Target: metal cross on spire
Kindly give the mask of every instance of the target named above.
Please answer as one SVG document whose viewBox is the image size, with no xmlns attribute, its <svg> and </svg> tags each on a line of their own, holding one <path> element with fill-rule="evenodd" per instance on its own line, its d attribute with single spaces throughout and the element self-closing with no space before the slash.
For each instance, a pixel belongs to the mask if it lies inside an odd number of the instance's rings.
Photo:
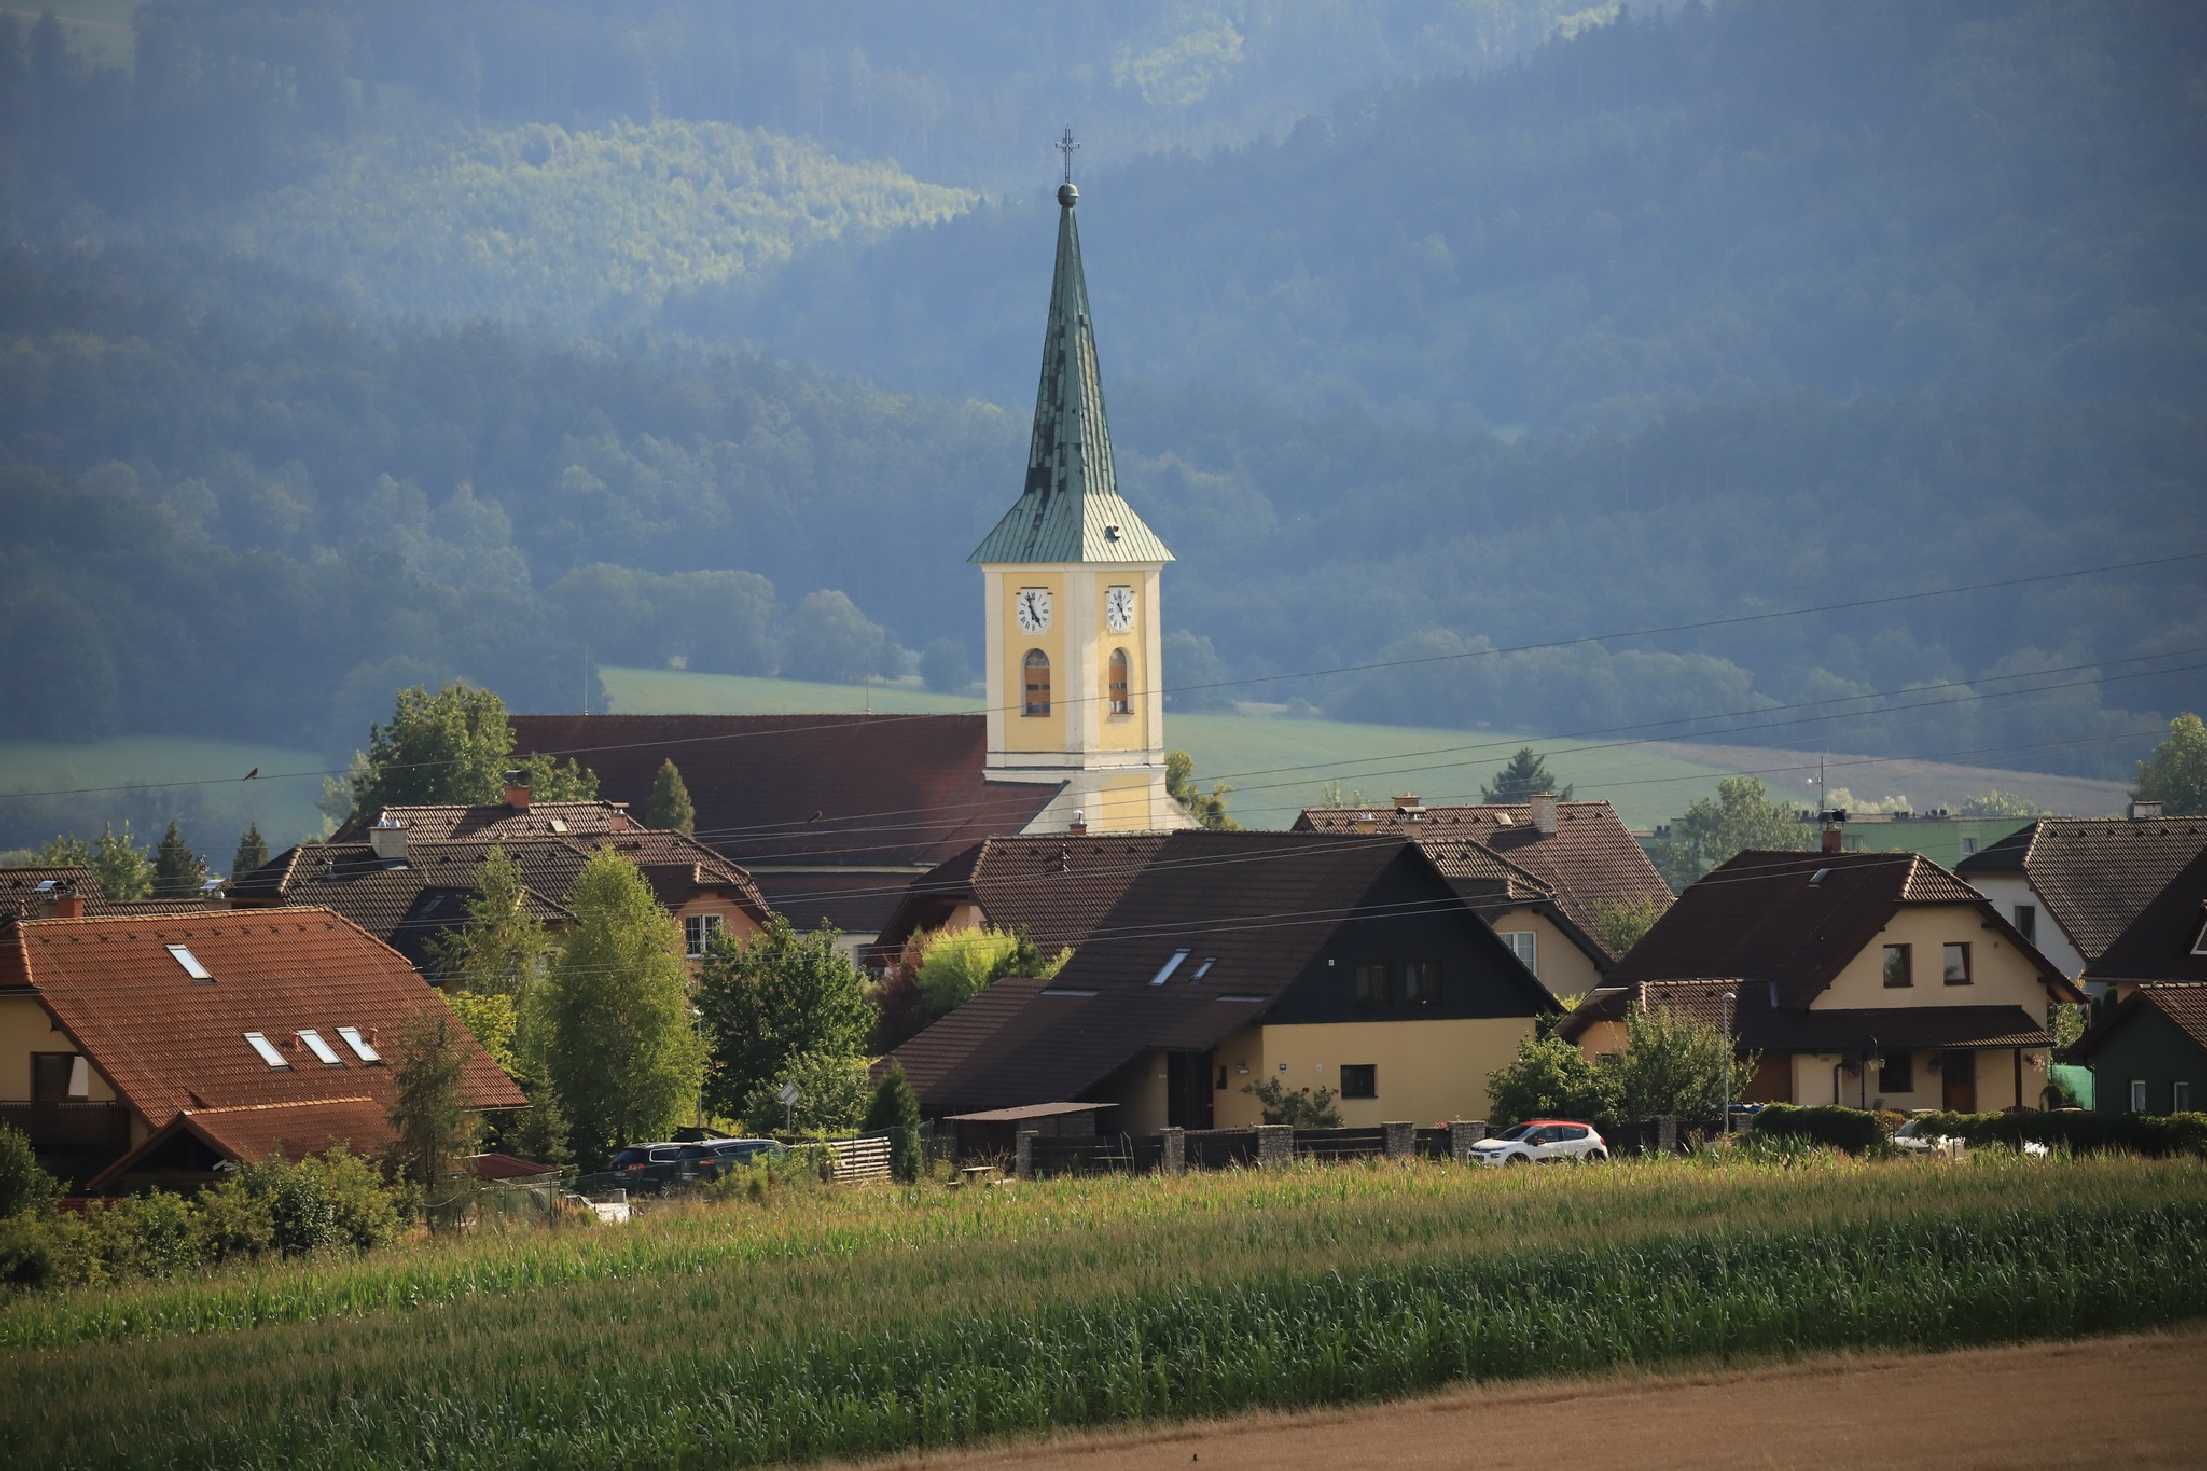
<svg viewBox="0 0 2207 1471">
<path fill-rule="evenodd" d="M 1064 157 L 1063 183 L 1068 185 L 1072 184 L 1073 154 L 1081 145 L 1074 141 L 1074 136 L 1069 126 L 1063 130 L 1060 140 L 1054 146 Z"/>
</svg>

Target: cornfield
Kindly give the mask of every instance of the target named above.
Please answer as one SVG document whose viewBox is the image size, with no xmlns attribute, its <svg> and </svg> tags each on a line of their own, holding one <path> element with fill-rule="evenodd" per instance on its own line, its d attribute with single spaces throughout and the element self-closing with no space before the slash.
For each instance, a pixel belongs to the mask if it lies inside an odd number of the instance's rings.
<svg viewBox="0 0 2207 1471">
<path fill-rule="evenodd" d="M 1803 1167 L 1656 1161 L 1583 1170 L 1489 1172 L 1381 1164 L 1168 1179 L 1087 1179 L 995 1190 L 862 1189 L 669 1211 L 629 1227 L 477 1236 L 343 1262 L 272 1267 L 122 1290 L 18 1299 L 0 1310 L 0 1430 L 40 1464 L 598 1465 L 615 1458 L 741 1463 L 953 1445 L 986 1435 L 1383 1397 L 1452 1381 L 1858 1346 L 1940 1347 L 2131 1328 L 2207 1314 L 2207 1166 L 2126 1159 L 2026 1162 L 2009 1157 L 1962 1164 L 1812 1160 Z"/>
</svg>

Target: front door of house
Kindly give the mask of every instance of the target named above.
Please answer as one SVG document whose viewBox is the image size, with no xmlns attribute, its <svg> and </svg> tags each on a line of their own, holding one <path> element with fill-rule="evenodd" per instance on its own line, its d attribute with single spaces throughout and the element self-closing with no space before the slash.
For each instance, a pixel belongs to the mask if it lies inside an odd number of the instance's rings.
<svg viewBox="0 0 2207 1471">
<path fill-rule="evenodd" d="M 1168 1053 L 1168 1121 L 1171 1126 L 1194 1130 L 1207 1130 L 1213 1127 L 1213 1054 L 1209 1052 L 1176 1052 Z"/>
<path fill-rule="evenodd" d="M 1975 1054 L 1968 1052 L 1949 1052 L 1942 1058 L 1942 1107 L 1949 1112 L 1974 1113 L 1977 1109 L 1977 1096 L 1975 1072 Z"/>
</svg>

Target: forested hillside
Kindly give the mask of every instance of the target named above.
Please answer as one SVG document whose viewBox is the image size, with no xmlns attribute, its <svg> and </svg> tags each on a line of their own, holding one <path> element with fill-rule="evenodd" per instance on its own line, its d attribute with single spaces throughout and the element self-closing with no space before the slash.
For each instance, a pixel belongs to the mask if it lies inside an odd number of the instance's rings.
<svg viewBox="0 0 2207 1471">
<path fill-rule="evenodd" d="M 1743 0 L 1708 6 L 1158 4 L 1011 19 L 993 40 L 956 8 L 630 6 L 163 2 L 140 10 L 133 70 L 99 66 L 56 25 L 0 25 L 0 618 L 0 736 L 177 731 L 349 751 L 397 684 L 466 674 L 525 708 L 574 708 L 601 662 L 846 679 L 899 670 L 930 640 L 980 641 L 966 552 L 1017 490 L 1054 227 L 1047 135 L 1064 120 L 1084 131 L 1082 227 L 1123 487 L 1179 554 L 1166 600 L 1172 683 L 1421 658 L 2014 577 L 2207 545 L 2207 304 L 2194 261 L 2207 257 L 2207 23 L 2188 7 L 2067 0 Z M 1240 692 L 1353 719 L 1571 730 L 1924 686 L 2000 698 L 1769 731 L 1778 744 L 1917 754 L 2013 748 L 2017 764 L 2120 776 L 2165 712 L 2198 702 L 2207 631 L 2197 564 L 1660 637 L 1253 685 Z M 2058 692 L 2016 698 L 2014 675 L 2037 669 Z"/>
</svg>

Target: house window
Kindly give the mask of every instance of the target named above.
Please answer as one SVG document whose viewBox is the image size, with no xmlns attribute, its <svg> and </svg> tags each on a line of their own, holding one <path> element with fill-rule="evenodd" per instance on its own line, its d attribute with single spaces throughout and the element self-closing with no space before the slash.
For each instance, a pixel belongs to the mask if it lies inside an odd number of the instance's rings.
<svg viewBox="0 0 2207 1471">
<path fill-rule="evenodd" d="M 32 1071 L 32 1101 L 41 1105 L 86 1100 L 89 1096 L 89 1073 L 85 1058 L 79 1053 L 32 1053 L 31 1057 Z"/>
<path fill-rule="evenodd" d="M 1023 716 L 1048 716 L 1051 712 L 1051 671 L 1048 655 L 1039 649 L 1030 649 L 1023 658 L 1024 695 L 1023 700 Z"/>
<path fill-rule="evenodd" d="M 1881 1093 L 1892 1094 L 1913 1092 L 1912 1063 L 1912 1054 L 1903 1053 L 1883 1059 L 1878 1076 L 1878 1088 Z"/>
<path fill-rule="evenodd" d="M 1372 961 L 1359 964 L 1356 969 L 1354 999 L 1358 1007 L 1377 1008 L 1386 1005 L 1388 988 L 1388 967 L 1384 962 Z"/>
<path fill-rule="evenodd" d="M 1538 975 L 1537 960 L 1537 935 L 1529 931 L 1503 932 L 1499 935 L 1529 972 Z"/>
<path fill-rule="evenodd" d="M 2129 1085 L 2129 1113 L 2144 1113 L 2147 1109 L 2147 1082 L 2142 1079 L 2132 1079 Z"/>
<path fill-rule="evenodd" d="M 1371 1100 L 1377 1097 L 1376 1064 L 1343 1064 L 1341 1068 L 1340 1096 L 1345 1100 L 1356 1099 Z"/>
<path fill-rule="evenodd" d="M 2191 1083 L 2187 1080 L 2177 1080 L 2172 1083 L 2171 1113 L 2185 1113 L 2191 1111 Z"/>
<path fill-rule="evenodd" d="M 1112 650 L 1108 663 L 1107 695 L 1109 715 L 1131 715 L 1130 676 L 1130 660 L 1124 647 Z"/>
<path fill-rule="evenodd" d="M 248 1032 L 243 1035 L 246 1042 L 270 1069 L 289 1070 L 290 1064 L 262 1032 Z"/>
<path fill-rule="evenodd" d="M 2013 920 L 2014 926 L 2024 939 L 2035 944 L 2036 938 L 2036 921 L 2037 909 L 2035 905 L 2016 905 L 2013 909 Z"/>
<path fill-rule="evenodd" d="M 1942 945 L 1942 980 L 1945 985 L 1966 985 L 1971 983 L 1970 956 L 1970 946 L 1968 942 L 1948 942 Z"/>
<path fill-rule="evenodd" d="M 303 1029 L 297 1035 L 320 1062 L 328 1066 L 343 1066 L 341 1058 L 317 1030 Z"/>
<path fill-rule="evenodd" d="M 1912 986 L 1911 946 L 1907 944 L 1884 945 L 1882 968 L 1883 985 L 1887 988 L 1907 988 Z"/>
<path fill-rule="evenodd" d="M 1403 969 L 1402 1001 L 1404 1005 L 1419 1007 L 1432 1005 L 1437 998 L 1439 974 L 1437 962 L 1429 959 L 1405 961 Z"/>
<path fill-rule="evenodd" d="M 684 917 L 684 928 L 686 951 L 690 958 L 699 958 L 705 954 L 712 940 L 722 932 L 723 917 L 716 914 L 704 914 Z"/>
</svg>

